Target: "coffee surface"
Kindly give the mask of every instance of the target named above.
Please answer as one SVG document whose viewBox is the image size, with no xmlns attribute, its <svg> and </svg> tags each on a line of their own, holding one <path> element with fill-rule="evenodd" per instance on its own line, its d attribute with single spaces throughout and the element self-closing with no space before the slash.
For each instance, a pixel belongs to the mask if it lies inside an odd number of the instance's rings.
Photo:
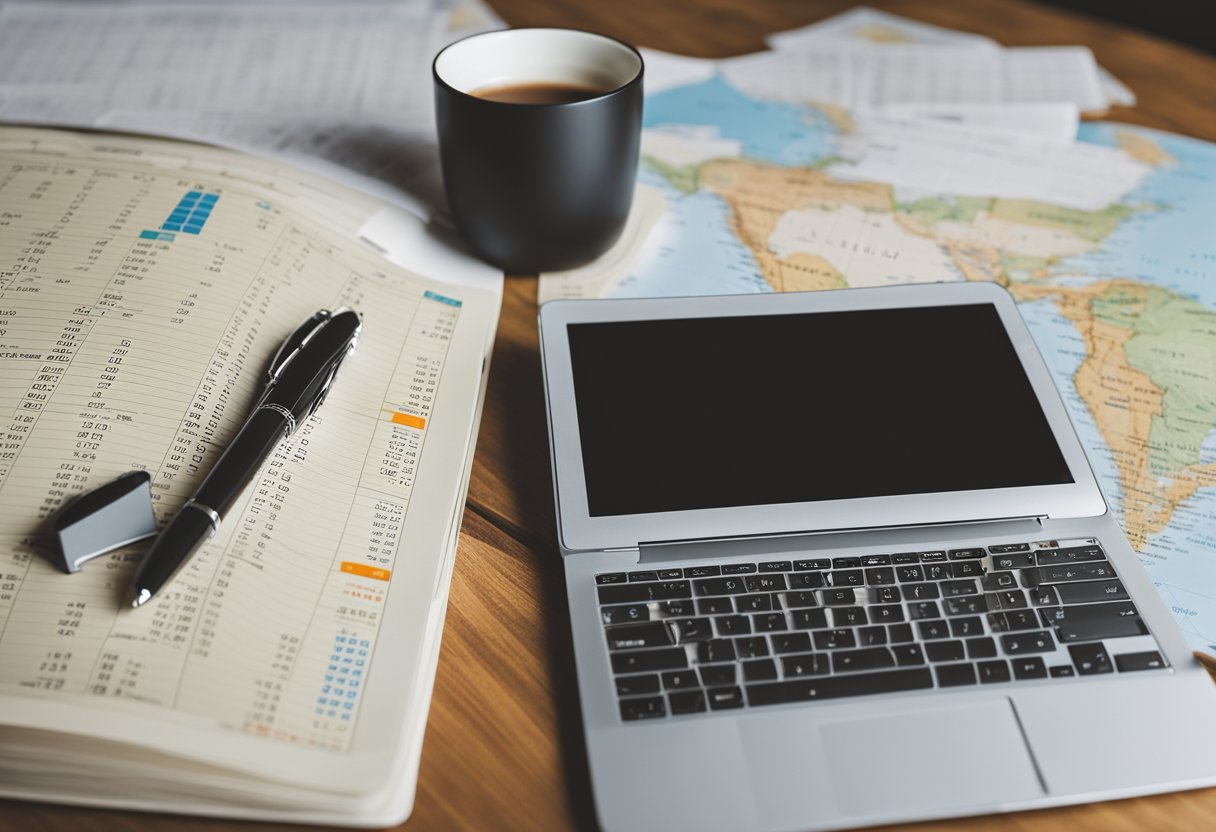
<svg viewBox="0 0 1216 832">
<path fill-rule="evenodd" d="M 580 85 L 546 82 L 539 83 L 515 84 L 483 88 L 474 91 L 470 94 L 483 99 L 506 103 L 531 104 L 557 104 L 572 103 L 589 99 L 603 94 L 607 90 Z"/>
</svg>

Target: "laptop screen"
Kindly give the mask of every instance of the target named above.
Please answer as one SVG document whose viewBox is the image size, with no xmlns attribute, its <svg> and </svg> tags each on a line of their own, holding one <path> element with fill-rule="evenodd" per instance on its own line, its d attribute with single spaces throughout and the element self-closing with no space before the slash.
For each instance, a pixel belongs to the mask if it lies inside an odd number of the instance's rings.
<svg viewBox="0 0 1216 832">
<path fill-rule="evenodd" d="M 981 304 L 794 314 L 569 324 L 568 333 L 589 511 L 592 517 L 1062 484 L 1075 482 L 995 307 Z"/>
</svg>

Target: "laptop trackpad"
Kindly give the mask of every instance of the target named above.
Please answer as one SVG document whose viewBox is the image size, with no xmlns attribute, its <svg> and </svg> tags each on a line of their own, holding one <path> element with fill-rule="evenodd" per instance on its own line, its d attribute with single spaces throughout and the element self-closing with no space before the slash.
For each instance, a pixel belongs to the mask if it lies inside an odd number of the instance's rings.
<svg viewBox="0 0 1216 832">
<path fill-rule="evenodd" d="M 821 746 L 821 765 L 815 766 L 829 783 L 838 810 L 845 815 L 881 816 L 897 813 L 924 812 L 956 807 L 989 805 L 1038 798 L 1045 792 L 1009 699 L 1002 698 L 946 708 L 919 708 L 862 718 L 800 725 L 793 713 L 784 715 L 781 725 L 764 726 L 754 723 L 743 726 L 744 746 L 759 807 L 781 803 L 792 794 L 805 795 L 808 771 L 798 771 L 773 745 L 800 744 L 802 748 Z M 774 761 L 785 758 L 784 771 L 777 771 Z"/>
</svg>

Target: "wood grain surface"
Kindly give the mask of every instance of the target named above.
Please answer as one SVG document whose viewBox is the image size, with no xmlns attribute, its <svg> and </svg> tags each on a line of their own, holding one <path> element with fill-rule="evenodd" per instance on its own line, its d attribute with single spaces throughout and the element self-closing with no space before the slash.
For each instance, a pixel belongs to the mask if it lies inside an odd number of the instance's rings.
<svg viewBox="0 0 1216 832">
<path fill-rule="evenodd" d="M 536 278 L 512 277 L 508 282 L 455 573 L 413 815 L 407 830 L 541 830 L 592 829 L 595 825 L 578 704 L 561 565 L 557 550 L 536 331 Z M 910 2 L 871 1 L 871 5 L 925 21 L 988 35 L 1007 45 L 1086 44 L 1103 64 L 1137 93 L 1141 102 L 1136 109 L 1115 108 L 1107 117 L 1216 141 L 1216 58 L 1110 24 L 1018 0 L 918 0 Z M 853 5 L 836 0 L 490 0 L 511 25 L 559 25 L 598 30 L 640 45 L 705 57 L 733 55 L 762 49 L 765 35 L 827 17 Z M 906 830 L 1068 830 L 1074 832 L 1216 829 L 1216 789 L 1065 808 L 900 827 Z M 123 830 L 248 830 L 286 827 L 0 801 L 0 832 Z"/>
</svg>

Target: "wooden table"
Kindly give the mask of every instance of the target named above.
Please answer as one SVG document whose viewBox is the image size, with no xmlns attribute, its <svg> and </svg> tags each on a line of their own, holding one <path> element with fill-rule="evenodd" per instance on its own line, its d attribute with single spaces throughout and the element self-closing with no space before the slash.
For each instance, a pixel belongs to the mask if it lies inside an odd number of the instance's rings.
<svg viewBox="0 0 1216 832">
<path fill-rule="evenodd" d="M 592 829 L 595 823 L 577 695 L 561 565 L 557 548 L 536 333 L 536 278 L 515 278 L 508 281 L 455 573 L 413 815 L 407 830 Z M 1116 109 L 1108 117 L 1216 141 L 1216 59 L 1131 30 L 1016 0 L 887 2 L 870 0 L 871 5 L 925 21 L 988 35 L 1008 45 L 1084 44 L 1141 98 L 1137 109 Z M 499 13 L 514 26 L 555 25 L 595 29 L 644 46 L 706 57 L 733 55 L 762 49 L 765 34 L 810 23 L 850 7 L 840 0 L 492 0 Z M 1216 789 L 1075 807 L 901 827 L 907 830 L 1071 830 L 1081 832 L 1216 828 Z M 222 830 L 275 828 L 263 825 L 0 802 L 0 832 L 39 830 Z"/>
</svg>

